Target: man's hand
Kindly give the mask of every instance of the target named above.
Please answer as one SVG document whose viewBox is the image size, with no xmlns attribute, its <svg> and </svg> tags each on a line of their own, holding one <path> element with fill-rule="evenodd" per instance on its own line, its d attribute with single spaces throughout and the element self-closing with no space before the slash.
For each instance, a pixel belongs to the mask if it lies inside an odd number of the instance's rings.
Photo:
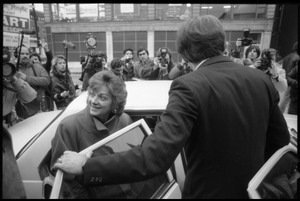
<svg viewBox="0 0 300 201">
<path fill-rule="evenodd" d="M 21 71 L 17 71 L 16 74 L 16 76 L 24 80 L 25 82 L 27 78 L 26 74 L 22 73 Z"/>
<path fill-rule="evenodd" d="M 83 167 L 88 158 L 90 158 L 92 154 L 92 152 L 90 152 L 87 154 L 80 154 L 76 152 L 72 151 L 65 151 L 64 153 L 57 161 L 54 165 L 53 168 L 56 169 L 61 169 L 61 170 L 70 174 L 78 175 L 82 175 L 83 173 L 82 167 Z"/>
</svg>

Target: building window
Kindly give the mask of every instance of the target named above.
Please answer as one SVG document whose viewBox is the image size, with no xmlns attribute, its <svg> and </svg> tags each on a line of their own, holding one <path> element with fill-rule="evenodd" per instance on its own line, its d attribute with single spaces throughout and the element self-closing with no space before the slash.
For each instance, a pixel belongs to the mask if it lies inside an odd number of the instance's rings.
<svg viewBox="0 0 300 201">
<path fill-rule="evenodd" d="M 100 20 L 105 20 L 105 4 L 79 4 L 79 9 L 80 15 L 79 13 L 80 22 L 96 22 Z"/>
<path fill-rule="evenodd" d="M 141 47 L 148 49 L 147 48 L 147 32 L 145 31 L 125 31 L 123 32 L 114 32 L 112 33 L 113 39 L 113 57 L 119 57 L 119 58 L 123 57 L 123 50 L 130 48 L 134 51 L 134 57 L 136 61 L 137 55 L 136 57 L 137 50 Z"/>
</svg>

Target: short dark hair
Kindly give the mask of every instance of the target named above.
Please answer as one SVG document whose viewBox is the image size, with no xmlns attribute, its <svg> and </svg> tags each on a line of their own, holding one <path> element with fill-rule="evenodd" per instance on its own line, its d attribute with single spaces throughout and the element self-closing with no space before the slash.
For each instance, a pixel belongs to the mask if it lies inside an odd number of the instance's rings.
<svg viewBox="0 0 300 201">
<path fill-rule="evenodd" d="M 112 95 L 113 99 L 113 110 L 115 110 L 115 115 L 119 116 L 123 113 L 125 106 L 127 98 L 127 92 L 125 82 L 120 77 L 116 75 L 111 71 L 107 70 L 103 70 L 94 74 L 89 80 L 89 86 L 88 91 L 92 90 L 101 86 L 106 85 Z"/>
<path fill-rule="evenodd" d="M 252 45 L 246 49 L 245 54 L 245 58 L 248 58 L 249 51 L 250 53 L 254 48 L 256 50 L 257 54 L 257 59 L 259 57 L 261 52 L 259 47 L 255 45 Z"/>
<path fill-rule="evenodd" d="M 149 54 L 148 50 L 142 47 L 140 48 L 139 48 L 137 52 L 137 56 L 139 56 L 139 53 L 142 51 L 146 51 L 147 55 L 149 55 Z"/>
<path fill-rule="evenodd" d="M 220 21 L 215 16 L 209 15 L 202 16 L 198 16 L 188 20 L 183 23 L 179 28 L 177 32 L 177 49 L 178 53 L 180 53 L 184 60 L 189 61 L 187 62 L 197 63 L 211 57 L 223 54 L 224 50 L 225 36 L 225 32 L 223 27 Z"/>
<path fill-rule="evenodd" d="M 134 53 L 134 51 L 130 48 L 128 48 L 123 51 L 123 55 L 125 55 L 127 51 L 131 51 L 133 55 Z"/>
<path fill-rule="evenodd" d="M 113 69 L 117 68 L 125 64 L 124 61 L 123 61 L 119 58 L 115 58 L 111 61 L 110 65 L 112 70 Z"/>
<path fill-rule="evenodd" d="M 38 57 L 38 59 L 41 63 L 41 58 L 39 54 L 35 52 L 34 52 L 30 54 L 29 58 L 33 57 L 34 56 Z"/>
</svg>

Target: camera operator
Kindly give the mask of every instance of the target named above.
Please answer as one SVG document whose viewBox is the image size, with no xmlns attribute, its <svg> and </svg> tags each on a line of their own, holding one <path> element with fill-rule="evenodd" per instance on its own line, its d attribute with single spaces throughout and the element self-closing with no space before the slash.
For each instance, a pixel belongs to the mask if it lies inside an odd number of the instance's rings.
<svg viewBox="0 0 300 201">
<path fill-rule="evenodd" d="M 101 52 L 97 53 L 91 52 L 88 56 L 88 58 L 85 66 L 84 67 L 83 83 L 82 90 L 85 91 L 86 91 L 89 85 L 88 81 L 94 74 L 103 70 L 107 70 L 107 57 L 105 53 Z"/>
<path fill-rule="evenodd" d="M 173 61 L 172 59 L 172 55 L 171 50 L 165 47 L 163 48 L 159 48 L 159 49 L 156 54 L 156 56 L 154 59 L 155 67 L 160 69 L 158 75 L 157 80 L 170 80 L 169 75 L 170 72 L 172 68 L 176 67 L 176 65 Z"/>
<path fill-rule="evenodd" d="M 124 50 L 123 53 L 124 56 L 120 59 L 123 61 L 124 61 L 123 75 L 124 81 L 128 81 L 133 79 L 132 78 L 134 77 L 134 71 L 133 64 L 134 66 L 133 55 L 134 53 L 132 49 L 128 48 Z"/>
<path fill-rule="evenodd" d="M 264 49 L 261 54 L 261 55 L 262 56 L 255 60 L 255 63 L 253 64 L 254 68 L 261 70 L 269 76 L 278 92 L 283 92 L 287 89 L 287 85 L 286 74 L 284 69 L 282 69 L 281 65 L 276 62 L 276 50 L 272 48 L 269 49 Z"/>
<path fill-rule="evenodd" d="M 172 68 L 170 72 L 169 73 L 169 78 L 172 80 L 178 77 L 186 74 L 193 71 L 193 69 L 189 66 L 188 62 L 183 59 L 182 59 L 181 63 L 179 63 L 175 66 L 177 67 Z"/>
<path fill-rule="evenodd" d="M 36 98 L 37 94 L 37 93 L 27 82 L 20 78 L 20 72 L 16 71 L 16 66 L 12 63 L 10 63 L 10 55 L 9 51 L 5 50 L 3 50 L 3 124 L 5 127 L 9 127 L 13 125 L 19 121 L 18 117 L 14 108 L 17 100 L 19 100 L 23 103 L 27 103 L 32 101 Z"/>
</svg>

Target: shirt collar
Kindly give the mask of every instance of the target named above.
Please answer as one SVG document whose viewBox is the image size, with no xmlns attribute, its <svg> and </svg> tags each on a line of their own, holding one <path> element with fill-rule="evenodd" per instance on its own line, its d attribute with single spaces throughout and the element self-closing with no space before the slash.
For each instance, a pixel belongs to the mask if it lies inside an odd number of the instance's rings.
<svg viewBox="0 0 300 201">
<path fill-rule="evenodd" d="M 196 66 L 195 70 L 197 70 L 204 62 L 208 60 L 208 58 L 202 61 Z"/>
</svg>

